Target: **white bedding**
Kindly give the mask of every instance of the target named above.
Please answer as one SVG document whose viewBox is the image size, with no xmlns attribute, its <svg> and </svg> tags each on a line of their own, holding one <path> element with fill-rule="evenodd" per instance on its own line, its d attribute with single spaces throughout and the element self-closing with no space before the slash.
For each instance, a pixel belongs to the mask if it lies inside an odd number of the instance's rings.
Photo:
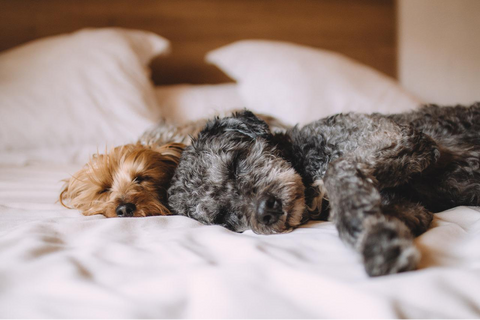
<svg viewBox="0 0 480 320">
<path fill-rule="evenodd" d="M 288 234 L 268 236 L 256 235 L 249 231 L 239 235 L 217 226 L 205 226 L 189 218 L 177 216 L 163 217 L 106 219 L 102 216 L 85 217 L 76 211 L 62 208 L 56 201 L 63 178 L 78 169 L 77 165 L 32 164 L 23 166 L 7 165 L 0 166 L 0 317 L 58 317 L 175 318 L 179 317 L 212 318 L 272 317 L 277 318 L 341 317 L 352 318 L 376 317 L 453 318 L 480 318 L 480 213 L 478 209 L 462 207 L 437 214 L 431 229 L 416 240 L 423 254 L 420 270 L 407 273 L 371 279 L 366 276 L 356 255 L 340 241 L 333 225 L 327 222 L 313 222 Z"/>
<path fill-rule="evenodd" d="M 167 40 L 148 34 L 118 30 L 86 31 L 55 39 L 53 48 L 40 40 L 16 52 L 29 52 L 28 59 L 15 66 L 10 64 L 25 55 L 0 52 L 0 70 L 10 70 L 8 74 L 0 73 L 0 85 L 15 79 L 16 89 L 11 96 L 5 86 L 0 110 L 9 117 L 0 119 L 3 132 L 8 132 L 15 141 L 0 133 L 0 318 L 276 318 L 388 318 L 393 317 L 436 318 L 480 318 L 480 214 L 478 208 L 461 207 L 437 214 L 430 230 L 416 240 L 423 255 L 419 271 L 371 279 L 367 277 L 357 255 L 341 242 L 333 225 L 327 222 L 312 222 L 288 234 L 263 236 L 248 231 L 238 235 L 219 226 L 206 226 L 182 216 L 107 219 L 102 216 L 83 217 L 78 211 L 65 209 L 57 201 L 63 180 L 78 170 L 97 149 L 104 150 L 105 144 L 118 138 L 125 144 L 134 138 L 133 131 L 120 137 L 114 132 L 133 123 L 141 123 L 150 109 L 154 109 L 146 122 L 156 122 L 159 113 L 173 121 L 195 120 L 202 116 L 246 106 L 255 110 L 255 105 L 243 104 L 256 97 L 263 101 L 274 101 L 268 90 L 260 98 L 255 91 L 238 91 L 235 84 L 216 86 L 192 86 L 184 85 L 155 89 L 148 81 L 146 64 Z M 44 75 L 23 64 L 44 68 L 43 60 L 34 61 L 38 57 L 51 58 L 52 51 L 61 54 L 69 53 L 62 63 L 85 62 L 75 71 L 84 91 L 77 93 L 77 82 L 63 87 L 71 75 L 60 66 L 49 75 L 59 85 L 52 87 L 43 81 Z M 76 49 L 79 39 L 98 49 L 96 57 L 123 67 L 104 70 L 106 77 L 102 86 L 96 84 L 96 69 L 105 67 Z M 337 91 L 332 96 L 350 94 L 340 86 L 345 79 L 351 84 L 352 62 L 337 61 L 347 72 L 338 76 Z M 300 103 L 286 113 L 279 113 L 286 122 L 295 118 L 291 114 L 307 114 L 305 121 L 313 120 Z M 57 92 L 42 95 L 43 101 L 31 90 L 37 86 L 49 88 Z M 366 95 L 369 105 L 379 108 L 378 95 Z M 48 122 L 38 121 L 32 110 L 43 112 Z M 247 88 L 257 88 L 247 78 L 240 79 Z M 124 53 L 111 49 L 109 43 L 117 43 Z M 78 113 L 85 116 L 82 121 L 69 117 Z M 129 115 L 134 109 L 137 113 L 133 120 Z M 95 118 L 100 125 L 94 125 L 89 118 Z M 140 132 L 147 128 L 129 128 Z M 305 94 L 304 89 L 291 95 Z M 376 88 L 376 78 L 369 85 Z M 114 103 L 120 95 L 121 105 Z M 317 115 L 329 111 L 318 109 Z M 268 68 L 284 68 L 283 64 Z M 29 122 L 21 122 L 27 114 Z M 22 86 L 29 81 L 37 84 Z M 59 133 L 67 133 L 58 140 Z M 2 69 L 7 64 L 13 69 Z"/>
</svg>

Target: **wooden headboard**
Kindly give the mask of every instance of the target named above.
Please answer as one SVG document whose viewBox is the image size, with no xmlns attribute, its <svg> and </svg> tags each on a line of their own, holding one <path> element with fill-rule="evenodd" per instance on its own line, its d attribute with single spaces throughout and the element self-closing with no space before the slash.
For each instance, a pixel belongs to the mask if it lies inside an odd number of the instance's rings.
<svg viewBox="0 0 480 320">
<path fill-rule="evenodd" d="M 170 40 L 172 44 L 171 56 L 155 59 L 152 64 L 153 79 L 156 84 L 191 83 L 217 83 L 230 81 L 221 71 L 203 61 L 206 52 L 237 40 L 246 39 L 269 39 L 287 41 L 337 51 L 375 68 L 396 78 L 396 29 L 395 0 L 121 0 L 0 0 L 0 50 L 4 50 L 37 38 L 73 31 L 86 27 L 101 27 L 118 26 L 152 31 Z"/>
</svg>

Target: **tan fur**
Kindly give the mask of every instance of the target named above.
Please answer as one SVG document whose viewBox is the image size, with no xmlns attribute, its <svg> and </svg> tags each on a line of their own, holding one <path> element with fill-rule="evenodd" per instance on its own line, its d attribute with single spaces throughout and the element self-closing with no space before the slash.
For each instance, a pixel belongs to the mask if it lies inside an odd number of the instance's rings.
<svg viewBox="0 0 480 320">
<path fill-rule="evenodd" d="M 117 147 L 105 154 L 95 154 L 86 165 L 69 179 L 67 179 L 59 198 L 60 203 L 65 207 L 78 209 L 85 215 L 103 214 L 107 217 L 116 217 L 116 208 L 121 204 L 131 203 L 136 206 L 134 217 L 158 215 L 167 215 L 171 213 L 166 206 L 167 196 L 166 192 L 185 145 L 178 143 L 171 143 L 163 145 L 144 145 L 137 143 Z"/>
</svg>

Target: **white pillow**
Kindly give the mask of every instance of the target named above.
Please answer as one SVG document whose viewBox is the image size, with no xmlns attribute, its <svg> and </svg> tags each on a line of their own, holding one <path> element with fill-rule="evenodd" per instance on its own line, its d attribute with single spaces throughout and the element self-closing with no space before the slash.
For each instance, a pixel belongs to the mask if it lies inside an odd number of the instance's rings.
<svg viewBox="0 0 480 320">
<path fill-rule="evenodd" d="M 220 48 L 208 53 L 206 59 L 221 69 L 238 83 L 240 95 L 248 108 L 258 112 L 269 113 L 291 124 L 308 122 L 331 114 L 350 111 L 365 112 L 382 112 L 389 113 L 410 110 L 420 104 L 420 100 L 407 93 L 392 79 L 369 67 L 336 53 L 283 42 L 255 40 L 244 40 Z"/>
<path fill-rule="evenodd" d="M 244 108 L 245 106 L 238 93 L 237 85 L 233 83 L 226 84 L 206 85 L 194 85 L 186 84 L 163 86 L 156 87 L 157 100 L 162 114 L 165 119 L 178 123 L 183 123 L 211 117 L 215 115 L 228 115 L 231 111 Z"/>
<path fill-rule="evenodd" d="M 40 147 L 51 147 L 93 144 L 101 146 L 120 144 L 136 140 L 144 130 L 153 124 L 160 115 L 158 109 L 153 85 L 150 80 L 148 64 L 153 57 L 168 51 L 169 43 L 166 39 L 149 32 L 116 28 L 86 29 L 73 33 L 40 39 L 7 51 L 0 54 L 0 150 L 10 150 Z"/>
</svg>

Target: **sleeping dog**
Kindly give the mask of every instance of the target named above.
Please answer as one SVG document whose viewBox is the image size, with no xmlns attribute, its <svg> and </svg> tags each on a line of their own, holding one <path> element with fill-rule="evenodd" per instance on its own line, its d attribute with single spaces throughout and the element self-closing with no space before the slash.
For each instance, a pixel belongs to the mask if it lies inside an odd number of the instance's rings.
<svg viewBox="0 0 480 320">
<path fill-rule="evenodd" d="M 207 224 L 218 224 L 237 232 L 251 229 L 258 234 L 267 234 L 288 232 L 311 218 L 326 218 L 335 223 L 341 239 L 361 254 L 367 274 L 374 276 L 414 270 L 420 257 L 412 239 L 427 230 L 433 218 L 432 213 L 461 205 L 480 205 L 480 104 L 469 106 L 443 107 L 428 105 L 408 113 L 390 115 L 349 113 L 335 115 L 316 121 L 301 128 L 296 127 L 283 134 L 272 134 L 266 124 L 249 111 L 236 113 L 229 117 L 210 120 L 192 143 L 183 153 L 169 189 L 169 205 L 174 213 L 186 215 Z"/>
<path fill-rule="evenodd" d="M 167 215 L 171 214 L 167 204 L 167 191 L 184 147 L 190 143 L 191 136 L 195 136 L 205 126 L 206 118 L 182 124 L 174 124 L 164 120 L 160 122 L 153 128 L 145 132 L 136 143 L 118 146 L 103 154 L 97 153 L 77 172 L 70 178 L 66 180 L 59 197 L 60 203 L 67 208 L 78 209 L 85 215 L 101 214 L 109 218 L 114 217 L 143 217 L 157 215 Z M 273 117 L 261 114 L 257 116 L 269 125 L 272 132 L 285 132 L 289 127 Z"/>
</svg>

